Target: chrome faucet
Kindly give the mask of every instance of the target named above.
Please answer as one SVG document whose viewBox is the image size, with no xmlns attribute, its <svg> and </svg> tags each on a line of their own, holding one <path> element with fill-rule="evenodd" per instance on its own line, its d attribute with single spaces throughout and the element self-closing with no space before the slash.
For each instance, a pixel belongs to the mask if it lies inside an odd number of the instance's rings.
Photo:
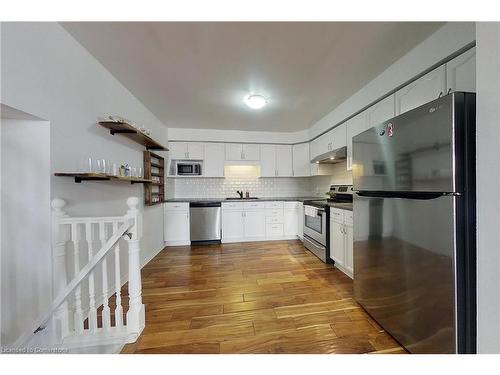
<svg viewBox="0 0 500 375">
<path fill-rule="evenodd" d="M 236 191 L 240 197 L 240 199 L 243 199 L 243 191 Z"/>
</svg>

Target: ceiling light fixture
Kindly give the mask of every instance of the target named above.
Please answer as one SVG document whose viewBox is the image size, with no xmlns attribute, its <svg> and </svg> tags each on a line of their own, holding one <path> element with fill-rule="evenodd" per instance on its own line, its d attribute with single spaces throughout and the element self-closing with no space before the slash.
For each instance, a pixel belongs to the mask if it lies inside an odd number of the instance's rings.
<svg viewBox="0 0 500 375">
<path fill-rule="evenodd" d="M 256 94 L 252 94 L 252 95 L 247 96 L 244 100 L 247 106 L 251 108 L 252 109 L 260 109 L 264 107 L 267 103 L 267 99 L 264 96 Z"/>
</svg>

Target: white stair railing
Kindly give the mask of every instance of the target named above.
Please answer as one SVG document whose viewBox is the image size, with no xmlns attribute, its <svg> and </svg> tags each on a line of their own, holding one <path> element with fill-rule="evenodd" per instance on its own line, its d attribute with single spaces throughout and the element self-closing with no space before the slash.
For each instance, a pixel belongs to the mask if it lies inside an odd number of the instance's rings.
<svg viewBox="0 0 500 375">
<path fill-rule="evenodd" d="M 62 199 L 52 200 L 53 216 L 53 282 L 55 299 L 45 314 L 34 322 L 32 329 L 26 331 L 15 343 L 15 347 L 22 347 L 35 334 L 49 325 L 53 328 L 52 336 L 54 342 L 80 347 L 117 342 L 134 342 L 143 330 L 145 319 L 145 311 L 142 302 L 142 293 L 140 269 L 140 240 L 142 236 L 142 214 L 137 208 L 140 199 L 133 197 L 127 199 L 128 211 L 124 216 L 108 217 L 69 217 L 63 210 L 66 204 Z M 125 281 L 121 273 L 120 242 L 123 238 L 128 246 L 128 286 L 129 302 L 125 320 L 123 300 L 121 293 L 122 281 Z M 67 261 L 72 260 L 73 279 L 68 283 Z M 115 310 L 111 310 L 108 299 L 115 294 Z M 86 252 L 88 261 L 80 268 L 81 261 Z M 95 281 L 100 277 L 101 282 L 99 287 Z M 95 291 L 100 287 L 99 294 Z M 115 286 L 109 289 L 111 283 Z M 111 316 L 114 312 L 114 322 Z M 112 266 L 110 272 L 108 265 Z"/>
</svg>

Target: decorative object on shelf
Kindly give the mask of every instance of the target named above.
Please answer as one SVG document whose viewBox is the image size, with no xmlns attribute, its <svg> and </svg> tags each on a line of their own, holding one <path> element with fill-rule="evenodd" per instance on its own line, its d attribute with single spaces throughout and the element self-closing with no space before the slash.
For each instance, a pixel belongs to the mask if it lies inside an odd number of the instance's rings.
<svg viewBox="0 0 500 375">
<path fill-rule="evenodd" d="M 145 146 L 147 150 L 159 150 L 168 151 L 168 148 L 164 146 L 152 138 L 150 137 L 151 131 L 143 126 L 139 126 L 126 119 L 116 116 L 109 116 L 106 120 L 97 122 L 99 125 L 110 130 L 110 135 L 120 134 L 139 144 Z"/>
<path fill-rule="evenodd" d="M 165 179 L 165 165 L 164 158 L 156 154 L 149 151 L 144 151 L 144 178 L 152 181 L 152 183 L 145 186 L 145 205 L 150 206 L 164 202 L 165 194 L 165 187 L 164 183 Z"/>
<path fill-rule="evenodd" d="M 83 181 L 106 181 L 129 182 L 133 184 L 137 183 L 150 184 L 154 182 L 150 179 L 124 176 L 115 176 L 110 174 L 102 173 L 56 173 L 53 175 L 60 177 L 70 177 L 74 178 L 75 183 L 80 183 Z"/>
</svg>

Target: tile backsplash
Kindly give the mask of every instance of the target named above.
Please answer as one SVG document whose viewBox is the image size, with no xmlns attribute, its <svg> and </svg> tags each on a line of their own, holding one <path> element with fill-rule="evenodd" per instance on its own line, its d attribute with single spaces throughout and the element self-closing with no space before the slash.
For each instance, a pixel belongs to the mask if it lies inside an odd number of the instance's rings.
<svg viewBox="0 0 500 375">
<path fill-rule="evenodd" d="M 216 198 L 237 197 L 237 190 L 249 191 L 250 196 L 259 197 L 287 197 L 292 196 L 303 197 L 307 196 L 318 197 L 324 197 L 325 192 L 328 191 L 331 184 L 352 184 L 352 176 L 351 172 L 346 170 L 346 162 L 335 165 L 332 175 L 326 176 L 301 177 L 293 178 L 269 178 L 247 177 L 207 178 L 167 178 L 166 189 L 167 198 Z"/>
<path fill-rule="evenodd" d="M 167 188 L 167 198 L 215 198 L 238 197 L 236 190 L 247 192 L 254 197 L 275 197 L 298 196 L 308 196 L 311 194 L 310 189 L 310 178 L 269 178 L 247 177 L 230 177 L 226 178 L 182 178 L 168 179 Z"/>
</svg>

